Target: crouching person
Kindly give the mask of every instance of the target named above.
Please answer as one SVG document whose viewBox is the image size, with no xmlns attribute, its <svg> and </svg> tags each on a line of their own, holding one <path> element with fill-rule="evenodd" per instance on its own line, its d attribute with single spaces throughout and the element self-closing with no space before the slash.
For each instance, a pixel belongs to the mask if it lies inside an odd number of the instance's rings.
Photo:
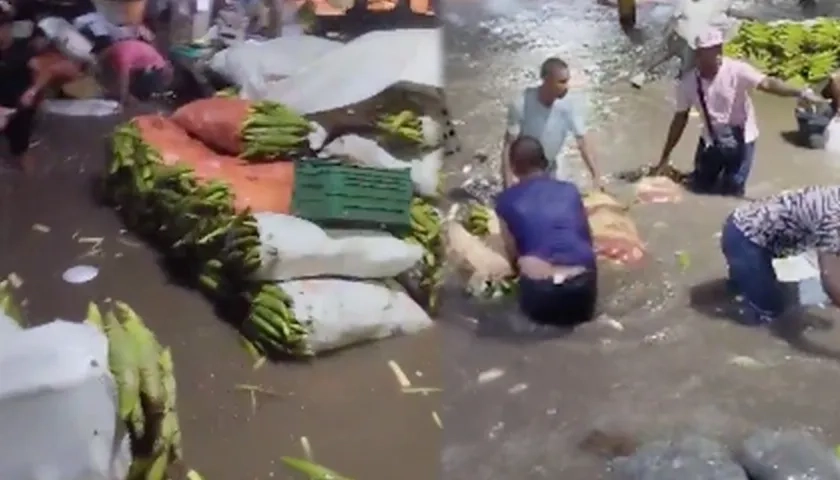
<svg viewBox="0 0 840 480">
<path fill-rule="evenodd" d="M 33 85 L 33 74 L 28 65 L 33 53 L 29 39 L 15 39 L 13 33 L 13 17 L 3 11 L 0 15 L 0 129 L 7 141 L 11 158 L 10 167 L 21 168 L 25 166 L 25 158 L 29 148 L 31 137 L 34 127 L 36 103 L 39 93 L 37 87 Z"/>
<path fill-rule="evenodd" d="M 165 93 L 171 83 L 173 71 L 169 63 L 154 46 L 140 39 L 118 40 L 100 54 L 100 68 L 110 89 L 124 105 L 136 101 L 146 101 L 158 95 Z"/>
<path fill-rule="evenodd" d="M 725 221 L 721 238 L 721 247 L 728 266 L 730 287 L 743 297 L 747 308 L 745 323 L 757 325 L 768 324 L 785 312 L 787 308 L 783 291 L 772 264 L 773 259 L 800 254 L 815 249 L 818 253 L 822 287 L 833 304 L 840 305 L 840 208 L 840 186 L 814 186 L 785 192 L 738 207 Z"/>
<path fill-rule="evenodd" d="M 573 183 L 558 180 L 548 173 L 549 163 L 538 140 L 530 137 L 519 137 L 510 144 L 509 159 L 512 172 L 519 182 L 503 191 L 496 200 L 496 211 L 499 217 L 507 256 L 519 275 L 520 305 L 525 314 L 538 323 L 573 326 L 590 320 L 594 315 L 597 293 L 596 259 L 590 228 L 580 192 Z"/>
</svg>

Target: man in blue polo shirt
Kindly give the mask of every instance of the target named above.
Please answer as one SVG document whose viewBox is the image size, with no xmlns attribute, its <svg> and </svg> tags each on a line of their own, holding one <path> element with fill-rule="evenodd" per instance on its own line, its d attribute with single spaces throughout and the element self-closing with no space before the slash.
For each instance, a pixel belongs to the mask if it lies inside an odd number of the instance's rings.
<svg viewBox="0 0 840 480">
<path fill-rule="evenodd" d="M 509 145 L 510 167 L 518 182 L 501 193 L 496 202 L 496 211 L 499 217 L 507 256 L 519 275 L 521 308 L 534 322 L 570 326 L 588 321 L 593 317 L 597 295 L 596 257 L 587 216 L 580 192 L 573 183 L 557 179 L 548 172 L 549 164 L 539 140 L 532 137 L 520 136 Z"/>
</svg>

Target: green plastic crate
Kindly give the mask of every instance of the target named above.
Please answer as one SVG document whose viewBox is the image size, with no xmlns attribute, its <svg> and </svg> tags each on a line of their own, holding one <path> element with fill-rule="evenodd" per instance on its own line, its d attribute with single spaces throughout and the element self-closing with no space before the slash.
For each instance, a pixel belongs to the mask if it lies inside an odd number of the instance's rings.
<svg viewBox="0 0 840 480">
<path fill-rule="evenodd" d="M 413 190 L 409 169 L 384 169 L 347 165 L 335 160 L 306 159 L 296 161 L 292 211 L 294 215 L 324 226 L 342 226 L 364 228 L 404 228 L 410 226 L 410 212 Z"/>
</svg>

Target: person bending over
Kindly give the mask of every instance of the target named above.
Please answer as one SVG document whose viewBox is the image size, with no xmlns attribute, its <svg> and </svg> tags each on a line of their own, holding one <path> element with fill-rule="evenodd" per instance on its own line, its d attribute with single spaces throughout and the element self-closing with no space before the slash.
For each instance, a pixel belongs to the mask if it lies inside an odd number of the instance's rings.
<svg viewBox="0 0 840 480">
<path fill-rule="evenodd" d="M 768 324 L 787 310 L 782 289 L 772 264 L 773 259 L 799 254 L 812 250 L 817 251 L 823 289 L 833 304 L 840 306 L 840 186 L 813 186 L 800 189 L 788 191 L 743 205 L 735 209 L 724 223 L 721 239 L 721 249 L 728 265 L 729 283 L 736 293 L 742 295 L 748 308 L 745 322 L 753 324 Z"/>
<path fill-rule="evenodd" d="M 549 164 L 539 140 L 522 135 L 511 143 L 509 149 L 510 167 L 518 182 L 505 190 L 497 197 L 495 209 L 499 217 L 507 256 L 519 275 L 521 309 L 535 322 L 571 326 L 590 320 L 594 313 L 597 294 L 597 279 L 596 260 L 590 228 L 580 192 L 573 183 L 556 179 L 549 171 Z"/>
<path fill-rule="evenodd" d="M 33 74 L 28 64 L 33 55 L 32 46 L 28 39 L 15 39 L 13 33 L 13 17 L 7 12 L 0 12 L 0 129 L 7 140 L 13 168 L 22 168 L 25 164 L 25 155 L 28 151 L 35 120 L 36 99 L 39 93 L 33 85 Z"/>
<path fill-rule="evenodd" d="M 164 92 L 168 87 L 172 78 L 172 69 L 170 65 L 154 46 L 140 39 L 128 39 L 115 42 L 100 54 L 100 64 L 107 77 L 106 81 L 122 103 L 129 103 L 135 100 L 144 101 Z"/>
</svg>

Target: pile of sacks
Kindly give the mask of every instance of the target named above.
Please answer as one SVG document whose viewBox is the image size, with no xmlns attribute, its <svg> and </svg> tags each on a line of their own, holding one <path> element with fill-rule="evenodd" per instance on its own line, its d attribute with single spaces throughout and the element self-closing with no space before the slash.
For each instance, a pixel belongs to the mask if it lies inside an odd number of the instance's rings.
<svg viewBox="0 0 840 480">
<path fill-rule="evenodd" d="M 236 314 L 232 319 L 247 339 L 247 346 L 260 356 L 306 356 L 400 333 L 412 333 L 432 324 L 427 310 L 433 311 L 442 275 L 443 255 L 439 213 L 425 197 L 416 196 L 411 206 L 411 229 L 396 235 L 387 232 L 328 230 L 291 214 L 295 170 L 293 160 L 303 160 L 320 150 L 322 154 L 373 167 L 411 170 L 416 192 L 430 196 L 436 193 L 441 158 L 437 150 L 416 161 L 396 160 L 373 142 L 360 137 L 329 138 L 323 129 L 277 104 L 218 97 L 185 105 L 171 117 L 141 116 L 118 128 L 113 139 L 113 155 L 107 181 L 108 197 L 130 228 L 152 240 L 168 258 L 185 268 L 187 278 L 219 304 Z M 396 277 L 413 290 L 410 296 L 392 280 Z"/>
<path fill-rule="evenodd" d="M 670 441 L 655 442 L 643 445 L 631 455 L 613 460 L 612 469 L 617 480 L 840 480 L 840 462 L 834 453 L 808 433 L 795 431 L 769 431 L 761 430 L 747 438 L 734 453 L 716 441 L 702 437 L 689 436 Z"/>
</svg>

